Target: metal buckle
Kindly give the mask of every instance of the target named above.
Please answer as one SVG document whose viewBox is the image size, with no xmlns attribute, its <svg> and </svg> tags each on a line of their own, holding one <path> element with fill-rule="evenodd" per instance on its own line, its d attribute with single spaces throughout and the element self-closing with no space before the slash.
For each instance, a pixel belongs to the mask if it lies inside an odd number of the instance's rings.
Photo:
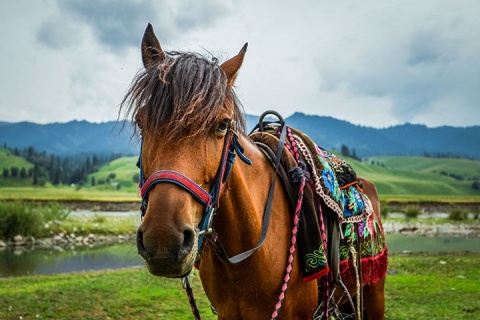
<svg viewBox="0 0 480 320">
<path fill-rule="evenodd" d="M 231 131 L 235 138 L 238 138 L 237 128 L 237 124 L 235 120 L 231 120 L 230 123 L 229 130 Z"/>
<path fill-rule="evenodd" d="M 211 206 L 206 210 L 207 212 L 206 214 L 208 219 L 207 222 L 205 230 L 200 230 L 198 234 L 199 237 L 202 236 L 212 233 L 213 230 L 211 226 L 212 225 L 213 217 L 215 213 L 215 208 L 212 206 Z"/>
</svg>

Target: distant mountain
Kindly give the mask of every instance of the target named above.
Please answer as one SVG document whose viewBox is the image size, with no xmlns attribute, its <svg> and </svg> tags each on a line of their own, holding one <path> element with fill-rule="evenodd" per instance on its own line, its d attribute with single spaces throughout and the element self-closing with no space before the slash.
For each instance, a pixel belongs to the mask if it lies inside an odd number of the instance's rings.
<svg viewBox="0 0 480 320">
<path fill-rule="evenodd" d="M 340 150 L 342 145 L 348 146 L 350 150 L 354 149 L 359 157 L 364 157 L 386 155 L 403 155 L 446 154 L 463 157 L 480 158 L 480 126 L 464 127 L 455 127 L 445 126 L 434 128 L 429 128 L 424 125 L 405 124 L 379 129 L 355 125 L 348 122 L 329 117 L 308 115 L 301 113 L 295 113 L 286 119 L 289 126 L 299 128 L 307 134 L 319 145 L 327 149 L 333 149 Z"/>
<path fill-rule="evenodd" d="M 340 150 L 342 145 L 346 145 L 350 150 L 355 149 L 357 156 L 362 157 L 389 155 L 404 155 L 447 154 L 464 157 L 480 158 L 480 126 L 464 127 L 454 127 L 446 126 L 434 128 L 429 128 L 423 125 L 404 124 L 380 129 L 355 125 L 348 122 L 325 116 L 306 115 L 302 113 L 295 113 L 286 119 L 288 125 L 302 130 L 314 140 L 318 145 L 328 149 Z M 0 144 L 23 149 L 28 146 L 33 146 L 37 150 L 60 155 L 84 153 L 119 153 L 123 155 L 137 154 L 139 150 L 137 142 L 131 139 L 131 127 L 127 123 L 122 131 L 122 123 L 109 122 L 99 123 L 92 123 L 84 121 L 72 121 L 67 123 L 55 123 L 43 125 L 29 122 L 10 123 L 0 122 Z M 251 130 L 258 121 L 259 116 L 247 115 L 247 131 Z"/>
<path fill-rule="evenodd" d="M 0 125 L 0 144 L 5 144 L 9 147 L 22 149 L 29 146 L 34 146 L 36 150 L 61 155 L 88 153 L 95 153 L 104 154 L 119 153 L 123 155 L 137 154 L 139 149 L 137 143 L 131 139 L 131 127 L 127 123 L 122 131 L 122 123 L 117 123 L 113 121 L 101 123 L 92 123 L 85 121 L 72 121 L 65 123 L 39 124 L 28 122 L 11 123 Z"/>
</svg>

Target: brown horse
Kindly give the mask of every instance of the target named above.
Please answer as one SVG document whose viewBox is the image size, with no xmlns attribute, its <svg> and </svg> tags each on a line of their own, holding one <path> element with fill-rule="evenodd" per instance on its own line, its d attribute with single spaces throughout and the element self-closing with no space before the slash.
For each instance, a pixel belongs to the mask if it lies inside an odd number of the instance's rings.
<svg viewBox="0 0 480 320">
<path fill-rule="evenodd" d="M 277 183 L 271 196 L 271 218 L 264 241 L 249 257 L 238 263 L 230 263 L 224 255 L 232 256 L 247 251 L 259 245 L 270 187 L 276 173 L 269 159 L 245 134 L 243 111 L 233 89 L 234 82 L 243 61 L 247 45 L 237 55 L 220 65 L 215 58 L 209 60 L 195 53 L 164 52 L 149 23 L 142 40 L 141 51 L 145 70 L 138 74 L 122 103 L 121 109 L 134 120 L 142 137 L 140 164 L 142 173 L 143 219 L 137 233 L 137 248 L 153 275 L 172 278 L 182 278 L 189 274 L 194 266 L 199 252 L 199 238 L 203 243 L 198 267 L 204 289 L 220 319 L 269 319 L 274 311 L 282 287 L 290 244 L 293 214 L 284 185 Z M 319 294 L 317 281 L 302 282 L 299 257 L 295 254 L 288 288 L 279 315 L 280 319 L 312 319 L 319 304 Z M 383 279 L 375 284 L 363 287 L 363 300 L 369 319 L 382 319 L 384 312 Z M 362 187 L 372 202 L 376 216 L 380 211 L 375 186 L 364 179 Z M 231 153 L 237 154 L 237 160 L 233 163 Z M 356 292 L 355 285 L 349 287 L 350 292 Z"/>
</svg>

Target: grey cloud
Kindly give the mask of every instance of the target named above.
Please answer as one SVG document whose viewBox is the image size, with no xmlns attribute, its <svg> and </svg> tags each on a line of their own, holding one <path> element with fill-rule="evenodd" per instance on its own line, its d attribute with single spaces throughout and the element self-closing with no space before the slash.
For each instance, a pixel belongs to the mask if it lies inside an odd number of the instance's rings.
<svg viewBox="0 0 480 320">
<path fill-rule="evenodd" d="M 176 17 L 175 22 L 180 31 L 187 31 L 192 29 L 209 27 L 214 25 L 215 21 L 219 18 L 228 14 L 229 10 L 221 3 L 214 0 L 202 1 L 189 0 L 180 2 L 180 5 L 178 9 L 179 14 Z"/>
<path fill-rule="evenodd" d="M 75 44 L 81 42 L 80 35 L 80 31 L 75 25 L 67 23 L 59 19 L 52 19 L 43 23 L 38 30 L 36 34 L 36 40 L 45 45 L 54 49 L 59 49 L 73 46 Z"/>
<path fill-rule="evenodd" d="M 455 48 L 459 47 L 457 41 L 449 40 L 441 38 L 439 35 L 432 32 L 420 32 L 412 36 L 407 59 L 407 65 L 413 65 L 425 63 L 439 63 L 437 62 L 448 63 L 453 57 Z"/>
<path fill-rule="evenodd" d="M 431 112 L 436 105 L 443 100 L 448 101 L 453 95 L 461 103 L 480 99 L 480 94 L 478 90 L 471 90 L 471 83 L 480 83 L 480 72 L 472 72 L 472 68 L 478 70 L 480 63 L 480 57 L 469 54 L 476 44 L 451 38 L 443 38 L 436 34 L 428 32 L 417 32 L 410 37 L 410 41 L 406 41 L 406 46 L 393 42 L 387 43 L 376 52 L 368 51 L 355 59 L 353 63 L 345 65 L 341 63 L 328 66 L 322 64 L 318 70 L 324 82 L 321 90 L 332 92 L 347 87 L 352 94 L 367 95 L 378 97 L 389 97 L 392 101 L 392 115 L 401 122 L 410 122 L 419 114 L 425 114 Z"/>
<path fill-rule="evenodd" d="M 89 25 L 100 42 L 114 49 L 120 49 L 125 47 L 138 45 L 139 39 L 139 30 L 144 29 L 148 21 L 156 20 L 156 8 L 152 1 L 116 1 L 112 0 L 92 1 L 72 0 L 74 1 L 60 1 L 58 2 L 62 11 L 82 22 Z"/>
<path fill-rule="evenodd" d="M 217 20 L 228 13 L 228 9 L 217 0 L 202 1 L 202 2 L 189 0 L 183 1 L 154 1 L 150 0 L 128 1 L 105 0 L 95 1 L 71 0 L 57 2 L 61 12 L 63 19 L 54 18 L 43 23 L 37 33 L 37 40 L 46 45 L 55 49 L 69 46 L 69 40 L 76 38 L 78 34 L 67 32 L 78 26 L 89 28 L 98 42 L 114 50 L 123 49 L 130 46 L 138 46 L 141 35 L 148 22 L 152 23 L 157 34 L 161 36 L 162 42 L 167 42 L 178 34 L 197 29 L 203 29 L 214 25 Z"/>
</svg>

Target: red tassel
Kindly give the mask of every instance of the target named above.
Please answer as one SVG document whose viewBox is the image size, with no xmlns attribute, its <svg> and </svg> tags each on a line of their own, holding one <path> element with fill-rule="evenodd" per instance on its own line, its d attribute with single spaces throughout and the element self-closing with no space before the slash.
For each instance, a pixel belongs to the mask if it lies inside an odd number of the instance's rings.
<svg viewBox="0 0 480 320">
<path fill-rule="evenodd" d="M 373 285 L 385 277 L 387 272 L 388 258 L 388 249 L 386 246 L 378 256 L 362 258 L 362 277 L 364 285 Z M 347 260 L 341 261 L 340 266 L 342 280 L 347 284 L 349 280 L 352 285 L 354 280 L 351 276 L 353 270 L 352 259 Z"/>
</svg>

